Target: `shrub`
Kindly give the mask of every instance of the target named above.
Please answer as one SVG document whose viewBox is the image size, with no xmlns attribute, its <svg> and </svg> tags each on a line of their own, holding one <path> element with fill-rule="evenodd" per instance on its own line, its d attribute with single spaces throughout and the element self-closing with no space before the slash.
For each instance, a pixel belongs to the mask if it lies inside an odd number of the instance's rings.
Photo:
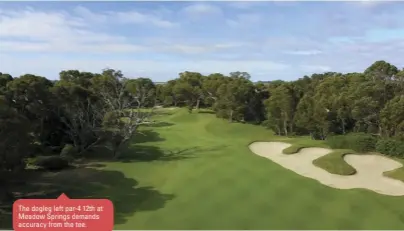
<svg viewBox="0 0 404 231">
<path fill-rule="evenodd" d="M 74 146 L 70 144 L 66 144 L 63 148 L 60 153 L 60 157 L 68 161 L 69 162 L 71 162 L 77 154 L 77 150 Z"/>
<path fill-rule="evenodd" d="M 318 131 L 314 131 L 310 133 L 311 138 L 314 140 L 324 140 L 324 137 L 322 133 Z"/>
<path fill-rule="evenodd" d="M 72 145 L 70 144 L 66 144 L 63 148 L 60 153 L 61 156 L 74 156 L 76 153 L 76 148 Z"/>
<path fill-rule="evenodd" d="M 373 151 L 377 148 L 376 147 L 377 138 L 369 134 L 361 133 L 349 133 L 351 134 L 343 135 L 331 136 L 327 138 L 327 143 L 331 148 L 336 149 L 351 149 L 358 152 L 366 152 Z"/>
<path fill-rule="evenodd" d="M 381 139 L 377 142 L 376 147 L 377 152 L 381 152 L 380 153 L 392 156 L 404 158 L 404 142 L 402 141 L 397 140 L 393 139 Z"/>
<path fill-rule="evenodd" d="M 49 170 L 61 170 L 68 167 L 69 166 L 69 162 L 65 159 L 60 156 L 39 156 L 36 158 L 35 165 L 36 165 L 44 169 Z"/>
<path fill-rule="evenodd" d="M 342 135 L 337 135 L 335 136 L 331 136 L 327 137 L 326 142 L 331 148 L 336 149 L 348 148 L 348 143 L 347 145 L 346 137 Z"/>
<path fill-rule="evenodd" d="M 365 152 L 374 151 L 376 148 L 377 138 L 371 135 L 372 134 L 358 133 L 353 133 L 352 135 L 348 135 L 347 138 L 351 143 L 351 149 L 352 149 L 359 152 Z"/>
</svg>

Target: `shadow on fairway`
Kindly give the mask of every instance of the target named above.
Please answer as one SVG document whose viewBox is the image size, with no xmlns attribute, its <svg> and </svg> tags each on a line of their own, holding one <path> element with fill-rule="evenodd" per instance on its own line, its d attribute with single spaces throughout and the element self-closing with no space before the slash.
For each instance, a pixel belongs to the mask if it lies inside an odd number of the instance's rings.
<svg viewBox="0 0 404 231">
<path fill-rule="evenodd" d="M 194 147 L 165 150 L 155 146 L 141 145 L 133 144 L 135 145 L 130 146 L 123 152 L 121 156 L 118 160 L 125 162 L 137 162 L 160 161 L 175 161 L 195 158 L 199 155 L 203 155 L 204 152 L 216 151 L 221 149 L 226 146 L 221 145 L 205 148 L 196 146 Z"/>
<path fill-rule="evenodd" d="M 209 147 L 201 147 L 197 146 L 193 147 L 172 149 L 163 149 L 157 146 L 145 144 L 145 143 L 162 141 L 166 140 L 158 135 L 160 134 L 152 130 L 143 130 L 135 136 L 132 142 L 128 143 L 128 146 L 127 146 L 121 150 L 121 156 L 115 161 L 128 162 L 134 162 L 157 161 L 174 161 L 188 159 L 197 157 L 197 154 L 203 154 L 203 152 L 213 151 L 222 149 L 224 145 Z"/>
<path fill-rule="evenodd" d="M 70 169 L 55 173 L 47 172 L 38 172 L 36 171 L 26 172 L 24 178 L 19 177 L 20 183 L 16 182 L 10 187 L 17 199 L 22 198 L 57 198 L 61 193 L 65 193 L 69 198 L 106 198 L 111 200 L 114 204 L 115 224 L 122 224 L 126 222 L 128 217 L 132 217 L 134 213 L 141 211 L 153 211 L 164 207 L 166 202 L 174 198 L 173 194 L 163 194 L 152 187 L 139 187 L 137 181 L 131 178 L 127 178 L 121 172 L 102 169 L 82 168 Z M 0 229 L 12 229 L 12 225 L 11 202 L 7 205 L 0 205 Z"/>
<path fill-rule="evenodd" d="M 161 121 L 159 122 L 158 122 L 142 125 L 145 127 L 151 127 L 155 128 L 160 127 L 166 127 L 176 125 L 173 123 Z"/>
<path fill-rule="evenodd" d="M 211 110 L 200 110 L 196 113 L 201 114 L 215 114 L 215 112 Z"/>
<path fill-rule="evenodd" d="M 148 129 L 141 129 L 134 137 L 129 143 L 136 143 L 136 144 L 148 142 L 156 142 L 165 141 L 165 139 L 161 137 L 160 136 L 158 132 Z"/>
<path fill-rule="evenodd" d="M 159 110 L 155 110 L 153 113 L 153 116 L 160 116 L 173 115 L 174 113 L 174 111 L 167 109 L 157 109 Z"/>
</svg>

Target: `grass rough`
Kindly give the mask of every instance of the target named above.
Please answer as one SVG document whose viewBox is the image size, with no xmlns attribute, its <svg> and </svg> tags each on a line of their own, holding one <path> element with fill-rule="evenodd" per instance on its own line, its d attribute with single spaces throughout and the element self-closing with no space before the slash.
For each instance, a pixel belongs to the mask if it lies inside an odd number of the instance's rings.
<svg viewBox="0 0 404 231">
<path fill-rule="evenodd" d="M 283 154 L 293 154 L 298 153 L 301 149 L 306 148 L 308 147 L 306 145 L 298 144 L 292 144 L 291 146 L 282 150 Z"/>
<path fill-rule="evenodd" d="M 333 151 L 328 154 L 321 157 L 313 161 L 314 165 L 323 169 L 329 172 L 329 173 L 341 175 L 351 175 L 356 174 L 356 169 L 354 168 L 345 161 L 344 160 L 344 156 L 348 154 L 352 154 L 357 152 L 354 151 L 349 149 L 334 149 Z"/>
<path fill-rule="evenodd" d="M 390 171 L 384 172 L 383 175 L 384 175 L 391 178 L 402 181 L 404 182 L 404 167 L 403 167 Z"/>
</svg>

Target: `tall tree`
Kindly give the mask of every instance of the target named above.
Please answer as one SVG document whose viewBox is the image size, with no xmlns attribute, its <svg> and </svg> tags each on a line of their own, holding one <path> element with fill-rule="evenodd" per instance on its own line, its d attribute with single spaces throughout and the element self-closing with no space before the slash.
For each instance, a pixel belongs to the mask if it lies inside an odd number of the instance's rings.
<svg viewBox="0 0 404 231">
<path fill-rule="evenodd" d="M 294 120 L 293 122 L 295 106 L 294 104 L 292 92 L 287 83 L 279 86 L 271 91 L 271 96 L 267 99 L 265 104 L 267 109 L 268 115 L 268 120 L 270 124 L 275 125 L 278 131 L 282 131 L 283 135 L 287 135 L 291 132 L 293 132 Z"/>
<path fill-rule="evenodd" d="M 404 138 L 404 95 L 399 95 L 401 96 L 397 96 L 388 102 L 385 106 L 381 111 L 380 113 L 381 121 L 381 126 L 383 127 L 384 133 L 387 137 L 400 137 Z"/>
<path fill-rule="evenodd" d="M 198 109 L 200 104 L 200 102 L 203 98 L 202 83 L 202 77 L 203 77 L 200 73 L 194 72 L 189 72 L 187 71 L 179 74 L 179 78 L 174 87 L 173 91 L 177 98 L 179 98 L 186 103 L 187 106 L 190 113 L 191 113 L 194 106 Z"/>
</svg>

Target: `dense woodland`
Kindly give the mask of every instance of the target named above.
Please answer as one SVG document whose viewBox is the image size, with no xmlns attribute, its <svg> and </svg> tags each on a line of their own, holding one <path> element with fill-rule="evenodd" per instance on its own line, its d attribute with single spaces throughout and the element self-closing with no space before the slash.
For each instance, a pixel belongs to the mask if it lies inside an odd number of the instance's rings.
<svg viewBox="0 0 404 231">
<path fill-rule="evenodd" d="M 250 74 L 243 72 L 233 72 L 228 75 L 216 73 L 205 76 L 196 72 L 182 72 L 178 77 L 163 84 L 155 84 L 149 78 L 125 78 L 120 71 L 109 69 L 104 70 L 100 73 L 81 72 L 76 70 L 68 70 L 60 72 L 60 80 L 52 81 L 44 77 L 28 74 L 18 77 L 0 72 L 0 171 L 13 172 L 25 169 L 28 158 L 38 157 L 36 165 L 48 168 L 63 167 L 76 158 L 83 157 L 95 146 L 103 146 L 111 150 L 111 158 L 119 158 L 119 151 L 137 132 L 139 126 L 150 121 L 155 106 L 170 107 L 175 106 L 188 108 L 189 113 L 197 113 L 199 108 L 211 108 L 218 117 L 233 122 L 251 123 L 267 127 L 280 136 L 289 136 L 310 135 L 312 139 L 327 140 L 339 140 L 334 137 L 349 137 L 357 143 L 364 142 L 372 143 L 366 151 L 376 149 L 386 154 L 404 157 L 404 71 L 384 61 L 377 61 L 362 73 L 340 73 L 330 72 L 303 77 L 297 80 L 288 82 L 281 80 L 255 83 L 250 80 Z M 0 179 L 4 187 L 6 179 Z"/>
</svg>

